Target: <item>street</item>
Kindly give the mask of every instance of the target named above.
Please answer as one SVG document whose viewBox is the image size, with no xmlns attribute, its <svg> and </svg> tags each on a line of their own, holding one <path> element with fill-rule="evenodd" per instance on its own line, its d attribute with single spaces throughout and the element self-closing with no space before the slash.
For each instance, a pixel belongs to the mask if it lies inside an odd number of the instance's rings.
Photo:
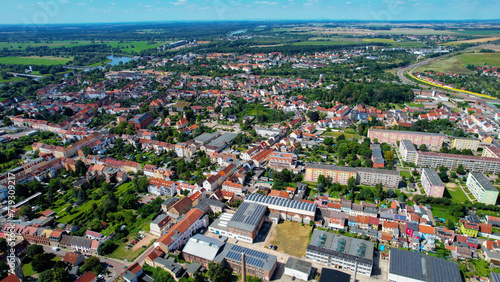
<svg viewBox="0 0 500 282">
<path fill-rule="evenodd" d="M 130 266 L 133 263 L 128 263 L 117 259 L 107 258 L 102 256 L 94 255 L 100 258 L 101 264 L 103 264 L 103 270 L 107 268 L 110 273 L 109 275 L 104 277 L 106 281 L 112 281 L 118 277 L 122 273 L 126 267 Z M 44 247 L 44 252 L 54 254 L 63 258 L 67 252 L 73 252 L 73 250 L 63 249 L 60 248 L 58 252 L 49 247 Z M 84 254 L 87 258 L 90 255 Z"/>
</svg>

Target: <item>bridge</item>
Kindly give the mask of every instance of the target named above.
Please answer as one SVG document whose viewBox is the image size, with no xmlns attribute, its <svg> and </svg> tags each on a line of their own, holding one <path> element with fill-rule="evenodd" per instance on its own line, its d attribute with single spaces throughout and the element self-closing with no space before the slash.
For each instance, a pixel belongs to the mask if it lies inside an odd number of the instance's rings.
<svg viewBox="0 0 500 282">
<path fill-rule="evenodd" d="M 14 77 L 18 77 L 35 78 L 41 78 L 44 76 L 38 75 L 33 75 L 20 73 L 8 72 L 8 74 L 10 74 L 14 76 Z"/>
</svg>

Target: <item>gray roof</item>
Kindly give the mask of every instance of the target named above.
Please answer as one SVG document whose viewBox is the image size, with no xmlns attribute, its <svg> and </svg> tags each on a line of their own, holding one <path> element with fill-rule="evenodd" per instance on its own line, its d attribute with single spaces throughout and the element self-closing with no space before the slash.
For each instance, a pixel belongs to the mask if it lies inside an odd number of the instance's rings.
<svg viewBox="0 0 500 282">
<path fill-rule="evenodd" d="M 194 139 L 195 142 L 198 142 L 204 144 L 211 140 L 217 136 L 217 135 L 216 131 L 215 133 L 204 133 L 199 136 L 195 138 Z"/>
<path fill-rule="evenodd" d="M 460 271 L 456 263 L 447 261 L 443 259 L 414 252 L 394 248 L 390 248 L 390 258 L 389 273 L 411 278 L 416 280 L 432 282 L 451 281 L 462 281 Z"/>
<path fill-rule="evenodd" d="M 484 174 L 477 172 L 472 172 L 469 174 L 469 178 L 471 174 L 472 176 L 481 186 L 484 190 L 489 191 L 493 191 L 498 192 L 498 191 L 484 175 Z"/>
<path fill-rule="evenodd" d="M 163 214 L 163 213 L 159 215 L 151 222 L 154 224 L 158 224 L 162 221 L 168 217 L 168 215 L 167 214 Z"/>
<path fill-rule="evenodd" d="M 219 148 L 223 146 L 224 144 L 228 144 L 232 142 L 232 140 L 238 135 L 234 133 L 224 133 L 224 134 L 220 136 L 208 144 L 209 146 L 213 146 Z"/>
<path fill-rule="evenodd" d="M 288 261 L 286 263 L 285 267 L 291 269 L 295 270 L 300 272 L 309 274 L 311 272 L 312 264 L 312 263 L 298 259 L 293 257 L 289 257 Z"/>
<path fill-rule="evenodd" d="M 187 253 L 198 257 L 212 261 L 216 256 L 221 248 L 225 244 L 222 241 L 199 234 L 197 234 L 189 239 L 182 251 L 183 253 Z"/>
<path fill-rule="evenodd" d="M 433 186 L 445 186 L 441 179 L 435 170 L 431 168 L 423 168 L 422 170 L 424 171 L 427 176 L 430 182 Z"/>
<path fill-rule="evenodd" d="M 190 274 L 194 274 L 196 272 L 201 268 L 201 264 L 194 262 L 196 263 L 192 263 L 187 266 L 186 271 L 186 272 Z"/>
<path fill-rule="evenodd" d="M 491 272 L 491 282 L 500 282 L 500 274 L 493 272 Z"/>
<path fill-rule="evenodd" d="M 267 210 L 266 206 L 260 204 L 248 202 L 244 201 L 240 206 L 233 217 L 228 223 L 228 227 L 236 228 L 247 231 L 252 232 L 256 229 L 259 223 L 264 216 Z"/>
<path fill-rule="evenodd" d="M 199 210 L 205 211 L 207 210 L 207 206 L 216 206 L 224 209 L 225 205 L 224 203 L 214 199 L 204 198 L 202 198 L 199 202 L 194 208 L 201 209 Z"/>
<path fill-rule="evenodd" d="M 180 199 L 178 197 L 174 197 L 172 198 L 167 198 L 162 204 L 162 205 L 169 206 L 169 205 L 174 203 Z"/>
<path fill-rule="evenodd" d="M 307 250 L 329 254 L 329 255 L 351 260 L 358 258 L 360 263 L 373 265 L 373 257 L 374 245 L 372 242 L 364 240 L 352 238 L 319 230 L 314 230 L 309 245 L 307 246 Z"/>
<path fill-rule="evenodd" d="M 91 247 L 92 240 L 87 238 L 80 237 L 74 236 L 71 241 L 71 245 L 80 246 L 80 247 L 89 248 Z"/>
<path fill-rule="evenodd" d="M 226 244 L 222 252 L 216 257 L 214 261 L 221 263 L 224 259 L 239 262 L 241 263 L 242 253 L 245 253 L 245 260 L 247 265 L 268 271 L 272 270 L 277 262 L 277 257 L 273 255 L 240 246 L 227 243 Z"/>
<path fill-rule="evenodd" d="M 305 202 L 288 199 L 275 197 L 271 197 L 264 195 L 254 193 L 256 194 L 251 194 L 246 196 L 245 200 L 267 205 L 275 205 L 290 208 L 314 212 L 316 211 L 317 205 L 312 203 Z"/>
<path fill-rule="evenodd" d="M 410 140 L 401 140 L 400 143 L 403 143 L 405 148 L 406 148 L 407 152 L 408 151 L 416 152 L 417 151 L 413 144 Z"/>
</svg>

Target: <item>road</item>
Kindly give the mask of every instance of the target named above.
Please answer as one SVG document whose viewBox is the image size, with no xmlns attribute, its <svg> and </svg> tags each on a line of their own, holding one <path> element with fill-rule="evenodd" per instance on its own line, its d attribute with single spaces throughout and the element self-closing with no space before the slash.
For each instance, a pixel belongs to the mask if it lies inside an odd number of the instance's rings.
<svg viewBox="0 0 500 282">
<path fill-rule="evenodd" d="M 107 268 L 110 273 L 111 274 L 106 277 L 105 276 L 105 281 L 112 281 L 118 277 L 124 270 L 124 269 L 130 265 L 131 265 L 131 263 L 127 263 L 120 260 L 116 259 L 109 258 L 97 255 L 100 259 L 101 263 L 104 264 L 103 270 Z M 45 252 L 48 253 L 54 254 L 56 255 L 64 258 L 64 256 L 67 252 L 71 252 L 74 250 L 64 249 L 59 249 L 59 251 L 56 251 L 49 247 L 43 247 Z"/>
<path fill-rule="evenodd" d="M 397 75 L 405 84 L 416 85 L 417 83 L 409 79 L 404 76 L 404 72 L 408 71 L 410 72 L 414 69 L 421 66 L 428 64 L 442 57 L 435 57 L 437 58 L 433 58 L 422 61 L 402 68 L 397 71 Z M 427 88 L 431 87 L 430 86 L 423 84 L 420 85 Z"/>
</svg>

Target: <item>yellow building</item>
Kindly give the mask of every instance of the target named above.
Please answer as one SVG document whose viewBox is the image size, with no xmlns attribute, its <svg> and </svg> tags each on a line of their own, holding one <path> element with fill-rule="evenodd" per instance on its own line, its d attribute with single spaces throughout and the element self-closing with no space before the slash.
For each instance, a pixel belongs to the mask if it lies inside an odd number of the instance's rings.
<svg viewBox="0 0 500 282">
<path fill-rule="evenodd" d="M 459 150 L 468 149 L 469 149 L 473 151 L 477 151 L 480 142 L 478 139 L 466 138 L 455 138 L 452 143 L 452 146 L 450 147 L 455 148 Z"/>
</svg>

